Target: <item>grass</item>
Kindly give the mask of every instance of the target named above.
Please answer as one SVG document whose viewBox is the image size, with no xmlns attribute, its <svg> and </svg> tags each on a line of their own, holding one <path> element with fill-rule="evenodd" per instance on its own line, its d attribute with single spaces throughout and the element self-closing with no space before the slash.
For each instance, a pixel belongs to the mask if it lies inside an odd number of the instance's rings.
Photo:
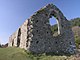
<svg viewBox="0 0 80 60">
<path fill-rule="evenodd" d="M 0 48 L 0 60 L 26 60 L 27 59 L 26 54 L 27 53 L 23 52 L 25 51 L 19 48 Z"/>
<path fill-rule="evenodd" d="M 0 48 L 0 60 L 68 60 L 69 57 L 67 56 L 53 56 L 44 54 L 40 54 L 38 55 L 27 52 L 23 49 L 12 47 L 10 48 Z"/>
</svg>

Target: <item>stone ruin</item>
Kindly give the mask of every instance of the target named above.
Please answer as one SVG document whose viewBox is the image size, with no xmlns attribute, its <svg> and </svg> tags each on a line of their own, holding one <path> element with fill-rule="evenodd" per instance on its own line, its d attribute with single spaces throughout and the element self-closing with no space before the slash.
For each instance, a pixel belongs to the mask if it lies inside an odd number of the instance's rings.
<svg viewBox="0 0 80 60">
<path fill-rule="evenodd" d="M 74 35 L 71 28 L 71 24 L 66 18 L 63 14 L 56 6 L 52 4 L 48 4 L 48 5 L 42 8 L 36 12 L 28 19 L 21 25 L 15 33 L 10 36 L 8 46 L 10 47 L 14 46 L 18 47 L 23 48 L 28 51 L 35 53 L 59 53 L 57 54 L 62 53 L 66 54 L 66 53 L 70 54 L 74 54 L 76 50 L 75 42 L 74 39 Z M 58 28 L 58 36 L 53 36 L 53 34 L 51 30 L 51 26 L 49 20 L 51 17 L 55 17 L 57 22 Z"/>
</svg>

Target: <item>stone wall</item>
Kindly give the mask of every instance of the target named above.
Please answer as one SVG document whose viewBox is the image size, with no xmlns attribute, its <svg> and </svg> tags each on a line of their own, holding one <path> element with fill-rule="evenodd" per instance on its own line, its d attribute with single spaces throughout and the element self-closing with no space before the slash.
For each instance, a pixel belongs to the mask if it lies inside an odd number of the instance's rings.
<svg viewBox="0 0 80 60">
<path fill-rule="evenodd" d="M 9 42 L 9 46 L 14 46 L 26 49 L 28 51 L 30 51 L 36 53 L 52 53 L 50 52 L 57 53 L 65 53 L 74 54 L 76 50 L 74 38 L 74 35 L 72 31 L 70 22 L 66 19 L 62 13 L 56 6 L 52 4 L 48 4 L 48 5 L 42 8 L 33 14 L 30 18 L 26 20 L 22 26 L 20 26 L 20 27 L 15 34 L 13 34 L 10 38 Z M 58 28 L 58 36 L 53 36 L 51 29 L 51 24 L 50 26 L 49 20 L 51 17 L 55 17 L 57 22 Z"/>
</svg>

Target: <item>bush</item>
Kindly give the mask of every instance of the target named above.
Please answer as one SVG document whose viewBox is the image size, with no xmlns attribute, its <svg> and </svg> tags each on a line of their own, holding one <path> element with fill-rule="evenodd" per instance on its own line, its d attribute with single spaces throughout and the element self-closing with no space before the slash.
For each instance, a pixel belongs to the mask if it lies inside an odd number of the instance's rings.
<svg viewBox="0 0 80 60">
<path fill-rule="evenodd" d="M 80 48 L 79 46 L 80 44 L 80 37 L 78 36 L 75 37 L 76 47 L 79 48 Z"/>
<path fill-rule="evenodd" d="M 58 31 L 58 28 L 56 23 L 55 25 L 51 26 L 51 30 L 53 34 Z"/>
</svg>

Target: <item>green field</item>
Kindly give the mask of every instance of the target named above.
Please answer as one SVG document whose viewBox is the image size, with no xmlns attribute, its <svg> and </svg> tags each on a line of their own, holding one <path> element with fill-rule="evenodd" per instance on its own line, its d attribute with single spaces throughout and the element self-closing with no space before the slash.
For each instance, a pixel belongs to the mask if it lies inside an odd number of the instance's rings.
<svg viewBox="0 0 80 60">
<path fill-rule="evenodd" d="M 13 48 L 0 48 L 0 60 L 66 60 L 70 58 L 67 56 L 54 56 L 42 54 L 43 55 L 37 55 L 29 53 L 28 53 L 23 49 L 17 48 L 11 47 Z"/>
</svg>

